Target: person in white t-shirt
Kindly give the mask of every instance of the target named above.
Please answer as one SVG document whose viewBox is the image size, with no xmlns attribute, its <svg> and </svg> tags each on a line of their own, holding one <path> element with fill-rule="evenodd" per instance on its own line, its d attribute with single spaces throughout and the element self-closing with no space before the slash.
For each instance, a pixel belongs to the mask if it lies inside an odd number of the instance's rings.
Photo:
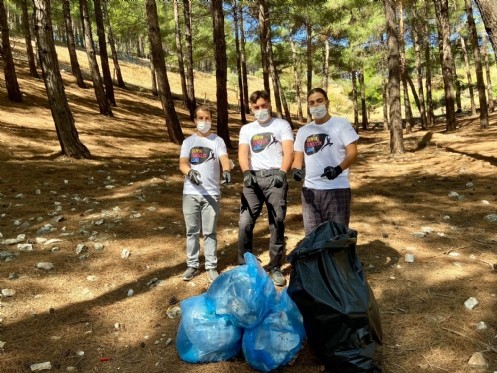
<svg viewBox="0 0 497 373">
<path fill-rule="evenodd" d="M 333 117 L 328 113 L 329 102 L 326 92 L 320 88 L 315 88 L 309 91 L 307 98 L 309 110 L 314 120 L 299 129 L 296 136 L 294 147 L 295 152 L 292 173 L 295 180 L 299 181 L 304 180 L 301 196 L 304 228 L 306 235 L 313 231 L 318 225 L 326 221 L 333 221 L 349 226 L 350 216 L 351 192 L 349 178 L 349 168 L 357 157 L 357 145 L 358 135 L 348 120 L 340 117 Z M 305 170 L 302 168 L 305 162 Z"/>
<path fill-rule="evenodd" d="M 222 168 L 222 183 L 231 183 L 231 165 L 224 140 L 215 134 L 210 132 L 212 120 L 212 113 L 208 107 L 200 106 L 195 109 L 194 119 L 197 129 L 196 133 L 185 139 L 181 147 L 179 163 L 180 170 L 185 176 L 183 191 L 183 212 L 186 228 L 186 236 L 187 268 L 181 278 L 187 282 L 199 273 L 200 235 L 202 230 L 204 241 L 205 268 L 209 279 L 212 283 L 218 276 L 217 265 L 217 221 L 221 191 L 220 190 L 220 164 Z"/>
<path fill-rule="evenodd" d="M 284 286 L 287 282 L 280 268 L 284 253 L 284 233 L 285 229 L 284 220 L 286 215 L 288 186 L 286 175 L 290 168 L 293 158 L 293 134 L 290 124 L 285 120 L 272 117 L 270 99 L 267 91 L 254 91 L 249 98 L 251 108 L 255 116 L 256 120 L 243 126 L 240 131 L 239 138 L 239 149 L 238 154 L 240 167 L 243 172 L 243 180 L 244 186 L 241 198 L 239 229 L 238 264 L 245 264 L 243 256 L 245 252 L 252 252 L 253 246 L 253 232 L 256 221 L 260 214 L 265 203 L 267 209 L 270 233 L 269 252 L 270 261 L 267 267 L 271 278 L 276 286 Z"/>
</svg>

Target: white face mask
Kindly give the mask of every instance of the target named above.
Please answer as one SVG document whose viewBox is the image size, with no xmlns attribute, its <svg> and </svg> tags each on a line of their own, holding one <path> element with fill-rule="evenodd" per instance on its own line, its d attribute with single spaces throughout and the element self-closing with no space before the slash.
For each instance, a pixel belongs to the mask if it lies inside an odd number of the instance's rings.
<svg viewBox="0 0 497 373">
<path fill-rule="evenodd" d="M 320 119 L 324 117 L 325 117 L 328 112 L 327 107 L 326 109 L 326 104 L 323 104 L 321 105 L 309 108 L 310 114 L 316 119 Z"/>
<path fill-rule="evenodd" d="M 265 123 L 270 117 L 269 109 L 259 109 L 261 110 L 254 111 L 254 115 L 257 121 L 261 123 Z"/>
<path fill-rule="evenodd" d="M 196 127 L 197 129 L 200 133 L 204 133 L 208 132 L 211 128 L 211 122 L 207 121 L 199 121 L 196 123 Z"/>
</svg>

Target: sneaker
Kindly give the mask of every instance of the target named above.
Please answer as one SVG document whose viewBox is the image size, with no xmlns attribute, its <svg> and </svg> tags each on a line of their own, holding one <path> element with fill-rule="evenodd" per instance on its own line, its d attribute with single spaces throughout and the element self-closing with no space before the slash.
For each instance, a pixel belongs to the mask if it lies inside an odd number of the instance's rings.
<svg viewBox="0 0 497 373">
<path fill-rule="evenodd" d="M 275 285 L 278 286 L 285 286 L 286 284 L 286 280 L 283 274 L 280 269 L 281 268 L 275 267 L 270 270 L 270 277 Z"/>
<path fill-rule="evenodd" d="M 182 276 L 182 280 L 187 281 L 188 281 L 192 280 L 194 276 L 198 274 L 199 270 L 198 268 L 190 267 L 189 266 L 185 272 L 184 272 Z"/>
<path fill-rule="evenodd" d="M 208 278 L 210 282 L 214 282 L 214 281 L 219 275 L 218 271 L 215 269 L 209 269 L 207 270 L 208 274 Z"/>
</svg>

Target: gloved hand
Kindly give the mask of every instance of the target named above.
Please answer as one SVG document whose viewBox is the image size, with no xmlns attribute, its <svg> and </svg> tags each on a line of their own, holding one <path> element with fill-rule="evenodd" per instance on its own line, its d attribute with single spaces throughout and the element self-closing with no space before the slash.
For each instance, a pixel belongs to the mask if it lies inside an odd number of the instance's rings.
<svg viewBox="0 0 497 373">
<path fill-rule="evenodd" d="M 298 169 L 294 168 L 293 170 L 292 168 L 292 175 L 295 181 L 302 181 L 303 178 L 304 180 L 305 175 L 305 171 L 302 169 Z"/>
<path fill-rule="evenodd" d="M 342 172 L 342 169 L 339 165 L 334 167 L 331 166 L 327 166 L 324 170 L 323 174 L 321 174 L 321 177 L 325 177 L 329 179 L 330 180 L 332 180 L 339 176 Z"/>
<path fill-rule="evenodd" d="M 254 171 L 248 170 L 247 170 L 243 172 L 243 182 L 244 186 L 248 188 L 252 188 L 257 184 L 257 180 L 254 174 L 252 172 Z"/>
<path fill-rule="evenodd" d="M 191 183 L 195 184 L 196 185 L 201 185 L 202 183 L 202 181 L 200 179 L 201 175 L 200 172 L 196 171 L 197 170 L 190 169 L 187 175 L 187 176 Z"/>
<path fill-rule="evenodd" d="M 227 184 L 231 183 L 231 175 L 230 171 L 226 170 L 227 171 L 223 171 L 222 178 L 223 179 L 222 184 Z"/>
<path fill-rule="evenodd" d="M 282 170 L 278 170 L 278 171 L 272 178 L 271 182 L 272 186 L 276 187 L 277 188 L 281 188 L 283 185 L 286 179 L 286 172 Z"/>
</svg>

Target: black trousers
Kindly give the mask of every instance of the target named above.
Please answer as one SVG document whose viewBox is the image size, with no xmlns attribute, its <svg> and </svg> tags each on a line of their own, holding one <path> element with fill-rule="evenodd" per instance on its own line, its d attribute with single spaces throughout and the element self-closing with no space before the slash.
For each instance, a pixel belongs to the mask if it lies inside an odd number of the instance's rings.
<svg viewBox="0 0 497 373">
<path fill-rule="evenodd" d="M 257 220 L 265 203 L 267 210 L 270 234 L 269 251 L 270 260 L 268 266 L 269 270 L 274 267 L 280 267 L 281 262 L 285 254 L 284 239 L 284 234 L 285 228 L 284 221 L 286 216 L 288 184 L 286 180 L 281 188 L 277 188 L 272 185 L 272 176 L 265 177 L 257 175 L 257 185 L 253 188 L 243 188 L 241 199 L 239 226 L 239 234 L 238 261 L 240 265 L 245 263 L 243 256 L 246 251 L 252 253 L 253 247 L 253 231 Z"/>
</svg>

